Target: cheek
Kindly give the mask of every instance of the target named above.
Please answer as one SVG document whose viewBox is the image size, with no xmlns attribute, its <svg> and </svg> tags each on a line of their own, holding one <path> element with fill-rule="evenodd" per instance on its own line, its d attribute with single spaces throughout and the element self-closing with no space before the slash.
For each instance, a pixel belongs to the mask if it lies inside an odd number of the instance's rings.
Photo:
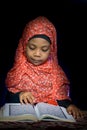
<svg viewBox="0 0 87 130">
<path fill-rule="evenodd" d="M 50 54 L 50 52 L 43 54 L 43 56 L 44 60 L 48 59 Z"/>
<path fill-rule="evenodd" d="M 32 55 L 30 50 L 26 49 L 26 53 L 25 51 L 26 55 L 27 59 L 28 58 Z"/>
</svg>

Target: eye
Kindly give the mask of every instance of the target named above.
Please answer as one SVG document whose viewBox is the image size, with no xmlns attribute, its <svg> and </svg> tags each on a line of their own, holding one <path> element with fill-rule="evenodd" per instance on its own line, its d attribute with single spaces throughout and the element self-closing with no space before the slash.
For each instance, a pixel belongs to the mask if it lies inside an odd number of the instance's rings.
<svg viewBox="0 0 87 130">
<path fill-rule="evenodd" d="M 29 47 L 28 45 L 29 49 L 34 50 L 36 47 L 33 45 L 29 45 Z"/>
<path fill-rule="evenodd" d="M 44 52 L 48 51 L 49 49 L 49 47 L 43 47 L 42 50 Z"/>
</svg>

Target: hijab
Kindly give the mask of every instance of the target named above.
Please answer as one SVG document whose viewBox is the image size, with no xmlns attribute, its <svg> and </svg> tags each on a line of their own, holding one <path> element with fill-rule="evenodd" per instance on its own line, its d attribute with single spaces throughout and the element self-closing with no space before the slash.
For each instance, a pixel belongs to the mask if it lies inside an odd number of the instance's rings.
<svg viewBox="0 0 87 130">
<path fill-rule="evenodd" d="M 35 98 L 35 102 L 55 102 L 58 98 L 58 100 L 69 99 L 69 80 L 68 80 L 66 75 L 58 63 L 57 50 L 58 50 L 57 39 L 57 33 L 55 28 L 53 24 L 47 18 L 43 16 L 40 16 L 30 21 L 26 25 L 22 34 L 21 38 L 19 39 L 19 43 L 17 48 L 16 51 L 13 67 L 11 69 L 7 74 L 6 81 L 6 83 L 8 90 L 14 93 L 20 92 L 23 91 L 28 91 L 32 93 Z M 51 44 L 51 51 L 48 59 L 44 64 L 37 66 L 34 65 L 28 61 L 26 56 L 25 53 L 25 49 L 29 39 L 30 39 L 36 35 L 45 35 L 50 38 Z"/>
</svg>

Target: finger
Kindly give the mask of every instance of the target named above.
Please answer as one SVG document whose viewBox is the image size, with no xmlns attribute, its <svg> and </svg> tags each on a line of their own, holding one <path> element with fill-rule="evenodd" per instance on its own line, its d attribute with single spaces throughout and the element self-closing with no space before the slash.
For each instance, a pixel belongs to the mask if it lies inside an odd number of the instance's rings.
<svg viewBox="0 0 87 130">
<path fill-rule="evenodd" d="M 28 103 L 32 104 L 33 106 L 33 101 L 32 97 L 29 97 L 28 95 L 27 99 Z"/>
<path fill-rule="evenodd" d="M 83 118 L 84 118 L 84 113 L 82 112 L 80 112 L 80 117 Z"/>
<path fill-rule="evenodd" d="M 80 112 L 77 112 L 76 115 L 76 119 L 80 119 L 81 117 L 81 116 Z"/>
<path fill-rule="evenodd" d="M 22 97 L 20 95 L 20 99 L 19 99 L 21 104 L 23 104 L 24 103 Z"/>
<path fill-rule="evenodd" d="M 72 112 L 71 111 L 67 112 L 71 115 L 72 115 Z"/>
<path fill-rule="evenodd" d="M 68 113 L 74 117 L 76 120 L 76 112 L 71 110 L 69 110 Z"/>
<path fill-rule="evenodd" d="M 73 111 L 72 114 L 75 119 L 77 119 L 79 115 L 77 115 L 77 112 Z"/>
<path fill-rule="evenodd" d="M 25 104 L 28 104 L 29 103 L 27 97 L 23 97 L 25 98 L 23 100 Z"/>
<path fill-rule="evenodd" d="M 72 114 L 72 110 L 67 110 L 67 111 L 71 116 Z"/>
</svg>

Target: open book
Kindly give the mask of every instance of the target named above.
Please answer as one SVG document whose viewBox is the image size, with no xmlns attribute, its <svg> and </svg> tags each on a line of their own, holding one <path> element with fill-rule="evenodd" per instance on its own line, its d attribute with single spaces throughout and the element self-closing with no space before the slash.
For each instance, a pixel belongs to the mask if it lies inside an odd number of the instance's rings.
<svg viewBox="0 0 87 130">
<path fill-rule="evenodd" d="M 69 115 L 66 110 L 66 108 L 58 106 L 56 106 L 51 104 L 40 102 L 41 103 L 37 103 L 34 107 L 30 104 L 26 104 L 14 103 L 7 103 L 3 106 L 2 111 L 2 115 L 0 117 L 0 121 L 42 121 L 40 120 L 47 121 L 60 121 L 75 122 L 75 120 L 72 115 Z"/>
</svg>

